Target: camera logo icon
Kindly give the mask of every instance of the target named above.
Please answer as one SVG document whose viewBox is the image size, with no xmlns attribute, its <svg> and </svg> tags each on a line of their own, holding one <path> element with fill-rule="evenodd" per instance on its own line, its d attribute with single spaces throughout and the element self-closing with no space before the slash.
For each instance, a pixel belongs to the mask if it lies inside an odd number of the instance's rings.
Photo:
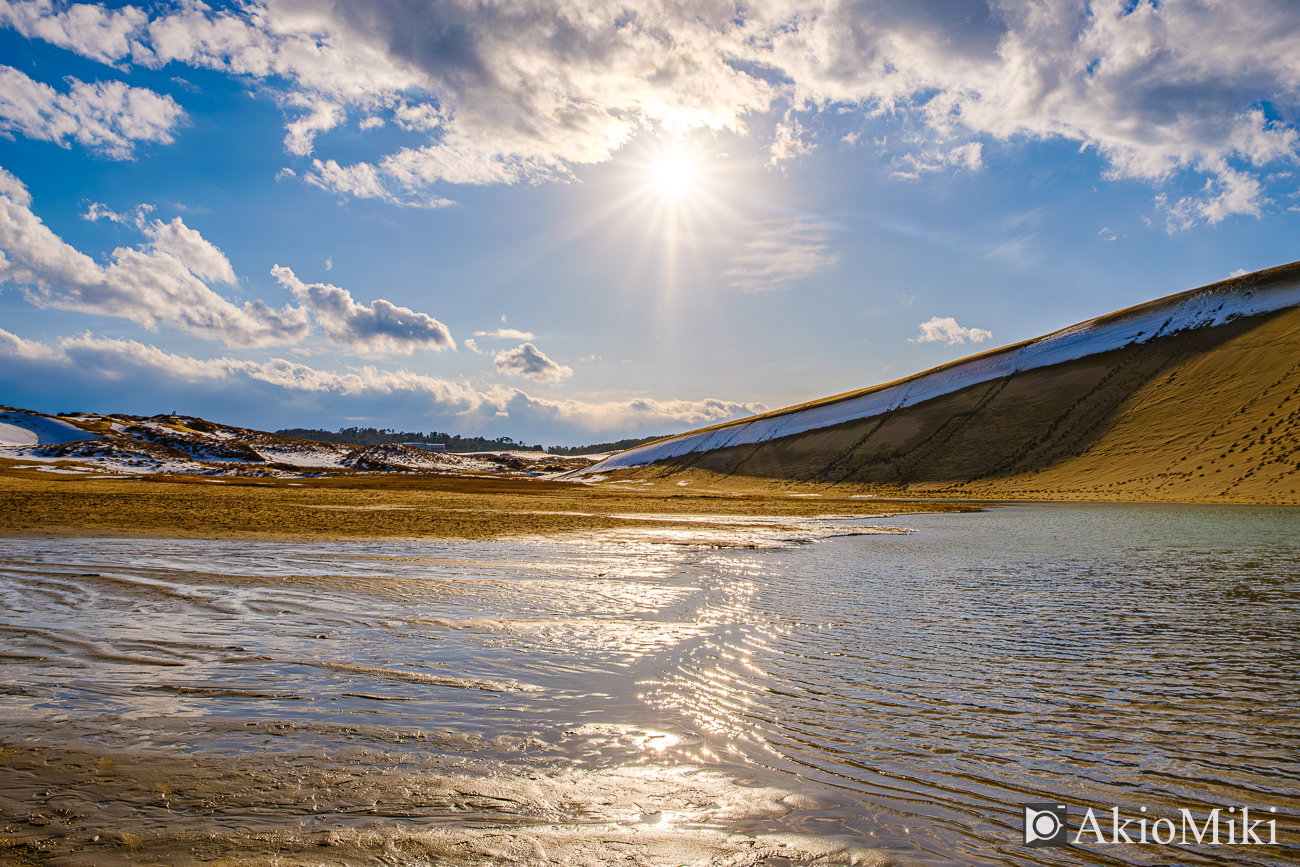
<svg viewBox="0 0 1300 867">
<path fill-rule="evenodd" d="M 1032 847 L 1062 847 L 1068 845 L 1067 806 L 1062 804 L 1044 803 L 1023 804 L 1024 818 L 1023 834 L 1024 845 Z"/>
</svg>

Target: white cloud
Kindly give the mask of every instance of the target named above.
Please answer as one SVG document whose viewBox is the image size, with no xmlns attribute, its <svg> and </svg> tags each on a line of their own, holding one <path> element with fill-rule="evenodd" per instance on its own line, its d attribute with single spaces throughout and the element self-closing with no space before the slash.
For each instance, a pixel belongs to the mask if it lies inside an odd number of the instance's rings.
<svg viewBox="0 0 1300 867">
<path fill-rule="evenodd" d="M 767 109 L 777 89 L 735 67 L 746 59 L 745 37 L 728 9 L 683 10 L 651 1 L 631 8 L 528 2 L 505 4 L 397 2 L 379 5 L 277 0 L 215 11 L 198 3 L 160 9 L 151 19 L 139 10 L 119 15 L 97 7 L 58 8 L 46 0 L 13 0 L 4 5 L 0 23 L 101 61 L 157 67 L 174 62 L 290 84 L 281 101 L 287 115 L 285 147 L 294 154 L 310 154 L 320 133 L 342 124 L 350 112 L 392 121 L 431 136 L 427 145 L 405 148 L 376 162 L 342 166 L 323 159 L 314 176 L 317 184 L 345 194 L 425 205 L 431 198 L 418 188 L 440 180 L 456 183 L 529 183 L 570 177 L 570 166 L 605 161 L 643 124 L 675 133 L 701 128 L 743 130 L 742 113 Z"/>
<path fill-rule="evenodd" d="M 305 284 L 289 268 L 275 265 L 270 273 L 283 285 L 310 311 L 329 339 L 353 351 L 364 354 L 409 353 L 416 349 L 440 350 L 454 347 L 455 343 L 447 327 L 428 315 L 378 298 L 368 306 L 357 303 L 346 289 L 323 283 Z"/>
<path fill-rule="evenodd" d="M 304 180 L 308 183 L 328 191 L 360 198 L 377 198 L 396 205 L 433 208 L 454 205 L 454 201 L 438 196 L 392 195 L 380 170 L 371 164 L 365 163 L 344 167 L 331 159 L 323 162 L 318 159 L 313 161 L 315 171 L 304 174 Z"/>
<path fill-rule="evenodd" d="M 289 153 L 302 156 L 310 154 L 313 150 L 315 137 L 318 133 L 332 129 L 340 125 L 347 113 L 340 106 L 326 101 L 312 101 L 302 95 L 295 95 L 288 102 L 306 109 L 307 113 L 288 123 L 286 127 L 285 148 Z"/>
<path fill-rule="evenodd" d="M 725 273 L 732 287 L 745 292 L 755 292 L 785 289 L 795 282 L 835 266 L 839 256 L 829 252 L 828 235 L 824 227 L 799 220 L 783 220 L 765 224 L 733 259 L 733 267 Z"/>
<path fill-rule="evenodd" d="M 103 63 L 112 63 L 129 56 L 133 42 L 149 19 L 145 10 L 129 6 L 114 10 L 92 4 L 75 4 L 59 8 L 50 0 L 18 0 L 0 3 L 0 24 L 10 27 L 29 38 L 37 38 Z"/>
<path fill-rule="evenodd" d="M 536 336 L 530 332 L 526 332 L 511 328 L 500 328 L 493 331 L 483 331 L 475 332 L 474 337 L 488 337 L 500 339 L 515 340 L 533 340 Z M 501 321 L 505 321 L 504 315 Z"/>
<path fill-rule="evenodd" d="M 223 253 L 177 217 L 170 222 L 147 221 L 141 209 L 134 220 L 148 241 L 138 249 L 116 248 L 110 255 L 111 262 L 105 267 L 61 240 L 30 209 L 31 195 L 17 178 L 0 168 L 0 281 L 23 286 L 28 299 L 37 305 L 126 318 L 153 330 L 161 323 L 204 338 L 220 340 L 231 346 L 251 346 L 298 341 L 309 328 L 305 313 L 291 306 L 276 310 L 259 300 L 237 306 L 213 291 L 204 281 L 233 283 L 237 277 Z M 122 218 L 104 209 L 98 211 L 93 206 L 89 214 Z"/>
<path fill-rule="evenodd" d="M 495 365 L 500 372 L 532 379 L 537 382 L 555 383 L 571 376 L 573 372 L 571 368 L 556 363 L 535 347 L 532 343 L 524 343 L 514 349 L 500 352 L 494 356 Z"/>
<path fill-rule="evenodd" d="M 960 326 L 954 318 L 950 317 L 941 318 L 936 316 L 919 325 L 920 332 L 917 338 L 909 339 L 909 342 L 922 343 L 943 341 L 950 345 L 964 344 L 968 340 L 973 343 L 980 343 L 993 336 L 991 331 Z"/>
<path fill-rule="evenodd" d="M 36 305 L 127 318 L 153 330 L 164 324 L 191 334 L 241 347 L 295 343 L 309 333 L 309 311 L 328 339 L 357 354 L 372 355 L 452 348 L 456 345 L 447 327 L 432 317 L 378 298 L 368 305 L 356 302 L 348 291 L 329 284 L 305 284 L 288 267 L 275 266 L 271 272 L 304 306 L 274 309 L 259 299 L 237 306 L 214 291 L 209 284 L 237 284 L 238 277 L 224 253 L 178 217 L 168 222 L 147 219 L 152 208 L 142 205 L 132 214 L 120 214 L 99 203 L 92 203 L 83 216 L 89 220 L 106 219 L 137 228 L 147 240 L 139 249 L 117 248 L 110 255 L 111 263 L 104 267 L 57 237 L 30 209 L 31 195 L 17 178 L 0 168 L 0 281 L 24 287 L 27 298 Z"/>
<path fill-rule="evenodd" d="M 635 399 L 594 401 L 540 399 L 514 388 L 494 384 L 482 389 L 401 369 L 387 370 L 368 365 L 339 372 L 324 370 L 279 357 L 258 361 L 222 357 L 207 359 L 172 353 L 136 341 L 96 337 L 90 334 L 60 338 L 54 346 L 23 339 L 0 328 L 0 379 L 29 376 L 115 381 L 123 387 L 180 388 L 189 393 L 211 394 L 228 382 L 242 380 L 245 394 L 249 383 L 271 388 L 270 395 L 312 394 L 338 397 L 352 401 L 401 401 L 408 410 L 472 421 L 476 418 L 510 418 L 531 424 L 559 424 L 587 431 L 623 431 L 653 427 L 658 430 L 697 427 L 765 411 L 765 405 L 710 399 L 698 401 Z"/>
<path fill-rule="evenodd" d="M 1216 175 L 1206 181 L 1199 195 L 1183 197 L 1171 205 L 1164 194 L 1157 197 L 1157 206 L 1166 212 L 1166 228 L 1170 234 L 1190 228 L 1202 221 L 1211 224 L 1216 224 L 1235 214 L 1261 216 L 1262 206 L 1270 202 L 1264 194 L 1260 180 L 1257 176 L 1230 168 L 1225 164 L 1219 164 Z"/>
<path fill-rule="evenodd" d="M 1139 179 L 1159 186 L 1186 172 L 1211 181 L 1211 190 L 1171 206 L 1170 228 L 1262 212 L 1268 197 L 1250 184 L 1268 165 L 1296 161 L 1300 136 L 1288 119 L 1300 108 L 1300 47 L 1293 0 L 1152 3 L 1147 0 L 1001 0 L 965 3 L 815 0 L 759 0 L 744 4 L 683 5 L 656 0 L 597 5 L 528 0 L 507 4 L 394 0 L 380 5 L 311 0 L 254 0 L 217 11 L 197 2 L 158 7 L 155 13 L 35 0 L 8 0 L 0 5 L 0 24 L 106 63 L 157 68 L 173 61 L 268 82 L 279 90 L 286 115 L 286 147 L 295 154 L 310 153 L 323 133 L 355 117 L 392 122 L 426 136 L 425 142 L 346 167 L 322 156 L 311 181 L 341 194 L 428 205 L 431 183 L 529 183 L 570 177 L 574 166 L 606 161 L 641 127 L 676 135 L 694 130 L 745 130 L 753 118 L 779 111 L 769 147 L 774 161 L 797 157 L 811 146 L 804 125 L 818 112 L 857 114 L 855 128 L 886 117 L 903 128 L 890 145 L 903 175 L 981 165 L 994 142 L 1062 139 L 1098 150 L 1111 177 Z"/>
<path fill-rule="evenodd" d="M 172 143 L 172 130 L 186 117 L 184 111 L 171 97 L 115 81 L 83 82 L 74 78 L 67 78 L 68 93 L 61 93 L 9 66 L 0 65 L 0 130 L 17 132 L 28 138 L 53 142 L 66 147 L 71 140 L 113 159 L 130 159 L 137 142 Z"/>
<path fill-rule="evenodd" d="M 42 343 L 26 340 L 0 328 L 0 356 L 13 360 L 31 361 L 35 360 L 61 362 L 65 357 L 63 353 Z"/>
<path fill-rule="evenodd" d="M 81 218 L 90 221 L 96 221 L 102 219 L 121 224 L 137 223 L 142 224 L 145 216 L 154 209 L 149 205 L 140 205 L 135 216 L 115 212 L 102 203 L 91 203 Z"/>
<path fill-rule="evenodd" d="M 773 142 L 769 150 L 770 155 L 769 166 L 778 166 L 781 162 L 812 153 L 816 145 L 807 140 L 807 133 L 797 119 L 788 111 L 783 119 L 775 126 Z"/>
</svg>

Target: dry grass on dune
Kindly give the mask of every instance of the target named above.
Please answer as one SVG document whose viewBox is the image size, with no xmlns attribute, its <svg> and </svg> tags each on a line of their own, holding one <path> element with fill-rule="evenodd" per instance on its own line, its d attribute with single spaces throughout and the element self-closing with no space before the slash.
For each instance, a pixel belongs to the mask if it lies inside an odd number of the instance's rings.
<svg viewBox="0 0 1300 867">
<path fill-rule="evenodd" d="M 879 416 L 758 444 L 721 449 L 625 474 L 662 479 L 709 478 L 714 485 L 801 484 L 808 489 L 899 496 L 946 496 L 982 498 L 1300 504 L 1300 310 L 1295 308 L 1175 335 L 982 384 Z"/>
</svg>

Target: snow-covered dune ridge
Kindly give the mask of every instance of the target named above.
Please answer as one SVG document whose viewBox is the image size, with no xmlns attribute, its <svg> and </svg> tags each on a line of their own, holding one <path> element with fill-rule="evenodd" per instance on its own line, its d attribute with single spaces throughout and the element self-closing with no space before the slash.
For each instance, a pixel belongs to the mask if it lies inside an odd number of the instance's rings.
<svg viewBox="0 0 1300 867">
<path fill-rule="evenodd" d="M 1220 325 L 1239 318 L 1300 306 L 1300 263 L 1294 263 L 1166 297 L 1080 323 L 1042 337 L 965 358 L 896 381 L 670 437 L 622 452 L 577 472 L 576 476 L 647 465 L 679 456 L 732 446 L 758 443 L 886 413 L 977 384 L 1186 331 Z"/>
</svg>

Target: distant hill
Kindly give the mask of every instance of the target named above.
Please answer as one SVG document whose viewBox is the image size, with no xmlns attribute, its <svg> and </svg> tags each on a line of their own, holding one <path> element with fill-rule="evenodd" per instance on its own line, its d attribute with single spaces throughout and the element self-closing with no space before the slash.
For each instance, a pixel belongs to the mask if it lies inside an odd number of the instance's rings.
<svg viewBox="0 0 1300 867">
<path fill-rule="evenodd" d="M 644 476 L 702 474 L 712 477 L 838 483 L 856 491 L 885 494 L 1015 498 L 1266 503 L 1300 502 L 1300 262 L 1160 299 L 1070 327 L 1038 339 L 993 350 L 890 383 L 672 437 L 618 454 L 579 473 L 605 473 L 622 469 Z"/>
</svg>

